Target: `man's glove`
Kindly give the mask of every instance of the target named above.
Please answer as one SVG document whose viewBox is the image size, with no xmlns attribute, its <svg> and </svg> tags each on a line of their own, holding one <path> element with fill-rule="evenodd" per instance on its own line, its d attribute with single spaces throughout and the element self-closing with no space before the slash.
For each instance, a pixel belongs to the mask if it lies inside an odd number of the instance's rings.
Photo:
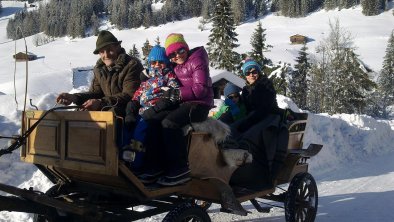
<svg viewBox="0 0 394 222">
<path fill-rule="evenodd" d="M 136 123 L 136 113 L 138 113 L 138 110 L 140 106 L 137 101 L 132 100 L 127 103 L 126 111 L 125 122 L 125 126 L 128 130 L 132 130 L 135 127 Z"/>
<path fill-rule="evenodd" d="M 239 114 L 240 112 L 240 110 L 236 103 L 234 103 L 234 101 L 232 99 L 228 98 L 225 99 L 225 103 L 228 107 L 229 106 L 230 111 L 233 117 L 234 116 L 235 116 Z"/>
<path fill-rule="evenodd" d="M 180 91 L 179 89 L 164 87 L 161 88 L 163 92 L 163 98 L 164 98 L 168 99 L 174 102 L 179 102 L 181 98 L 180 97 Z"/>
</svg>

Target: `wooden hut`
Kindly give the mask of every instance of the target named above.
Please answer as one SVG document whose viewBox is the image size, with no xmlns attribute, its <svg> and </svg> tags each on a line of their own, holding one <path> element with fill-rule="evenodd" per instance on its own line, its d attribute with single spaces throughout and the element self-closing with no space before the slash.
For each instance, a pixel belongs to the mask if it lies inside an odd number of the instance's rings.
<svg viewBox="0 0 394 222">
<path fill-rule="evenodd" d="M 307 37 L 299 34 L 294 35 L 290 36 L 290 42 L 293 44 L 305 44 L 307 41 Z"/>
<path fill-rule="evenodd" d="M 27 51 L 27 55 L 25 52 L 20 52 L 18 53 L 14 55 L 13 54 L 13 58 L 17 60 L 18 61 L 24 61 L 28 60 L 29 61 L 37 59 L 37 56 L 35 54 L 28 52 Z"/>
<path fill-rule="evenodd" d="M 226 71 L 225 71 L 218 73 L 214 74 L 211 76 L 213 85 L 214 97 L 216 99 L 220 99 L 223 94 L 224 88 L 227 82 L 230 82 L 237 86 L 241 88 L 245 85 L 245 80 L 233 73 Z"/>
</svg>

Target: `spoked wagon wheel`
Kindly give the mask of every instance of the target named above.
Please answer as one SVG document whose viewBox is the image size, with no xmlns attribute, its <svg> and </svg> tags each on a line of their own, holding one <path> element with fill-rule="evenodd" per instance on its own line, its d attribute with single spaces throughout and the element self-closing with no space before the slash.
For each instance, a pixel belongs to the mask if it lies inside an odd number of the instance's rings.
<svg viewBox="0 0 394 222">
<path fill-rule="evenodd" d="M 318 203 L 318 192 L 316 183 L 314 179 L 311 174 L 306 172 L 304 173 L 297 173 L 291 181 L 288 189 L 286 198 L 285 203 L 285 214 L 286 222 L 313 222 L 316 216 Z"/>
<path fill-rule="evenodd" d="M 176 207 L 167 214 L 162 221 L 165 222 L 211 222 L 211 220 L 207 212 L 201 207 L 191 203 L 187 202 Z"/>
</svg>

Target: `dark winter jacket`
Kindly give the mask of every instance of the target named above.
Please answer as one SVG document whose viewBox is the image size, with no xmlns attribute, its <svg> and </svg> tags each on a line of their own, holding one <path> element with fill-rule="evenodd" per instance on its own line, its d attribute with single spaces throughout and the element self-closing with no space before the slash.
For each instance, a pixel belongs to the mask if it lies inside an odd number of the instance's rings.
<svg viewBox="0 0 394 222">
<path fill-rule="evenodd" d="M 277 104 L 276 97 L 276 92 L 271 81 L 265 75 L 261 75 L 252 85 L 247 83 L 242 90 L 242 100 L 244 101 L 247 111 L 247 116 L 239 121 L 236 125 L 237 129 L 241 132 L 243 132 L 269 115 L 273 113 L 277 113 L 279 109 Z"/>
<path fill-rule="evenodd" d="M 125 53 L 125 51 L 122 47 L 122 52 L 115 63 L 115 65 L 110 68 L 106 67 L 100 58 L 93 69 L 94 77 L 88 92 L 74 94 L 78 96 L 77 105 L 80 105 L 89 99 L 102 99 L 102 106 L 112 106 L 116 105 L 116 110 L 119 110 L 118 114 L 123 116 L 126 105 L 140 85 L 140 76 L 144 66 L 135 58 L 131 57 Z"/>
<path fill-rule="evenodd" d="M 182 102 L 194 102 L 212 107 L 213 107 L 213 96 L 212 81 L 210 77 L 209 70 L 209 65 L 208 56 L 206 50 L 202 47 L 192 49 L 189 53 L 189 56 L 185 63 L 179 65 L 179 64 L 174 67 L 174 71 L 180 83 L 180 96 Z"/>
</svg>

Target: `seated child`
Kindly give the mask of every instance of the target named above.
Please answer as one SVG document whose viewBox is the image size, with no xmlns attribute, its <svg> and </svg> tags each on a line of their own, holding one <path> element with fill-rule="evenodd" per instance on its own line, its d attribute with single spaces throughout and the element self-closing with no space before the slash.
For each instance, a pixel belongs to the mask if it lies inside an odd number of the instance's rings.
<svg viewBox="0 0 394 222">
<path fill-rule="evenodd" d="M 146 121 L 154 119 L 162 119 L 167 114 L 169 110 L 175 109 L 177 105 L 168 99 L 163 98 L 163 87 L 174 88 L 179 88 L 179 83 L 171 68 L 170 62 L 165 53 L 165 49 L 159 45 L 155 45 L 151 50 L 148 57 L 149 71 L 149 79 L 141 83 L 140 87 L 136 91 L 131 101 L 127 104 L 125 122 L 126 127 L 130 129 L 134 128 L 132 139 L 130 144 L 124 147 L 121 152 L 122 159 L 130 163 L 132 168 L 135 169 L 140 167 L 142 163 L 142 157 L 145 150 L 143 145 L 145 136 L 145 132 L 147 125 Z M 152 107 L 154 109 L 148 109 Z"/>
<path fill-rule="evenodd" d="M 225 101 L 224 102 L 220 107 L 218 112 L 212 117 L 219 120 L 227 124 L 231 124 L 240 119 L 246 116 L 246 107 L 240 95 L 240 88 L 230 82 L 228 82 L 225 87 L 224 90 Z"/>
</svg>

